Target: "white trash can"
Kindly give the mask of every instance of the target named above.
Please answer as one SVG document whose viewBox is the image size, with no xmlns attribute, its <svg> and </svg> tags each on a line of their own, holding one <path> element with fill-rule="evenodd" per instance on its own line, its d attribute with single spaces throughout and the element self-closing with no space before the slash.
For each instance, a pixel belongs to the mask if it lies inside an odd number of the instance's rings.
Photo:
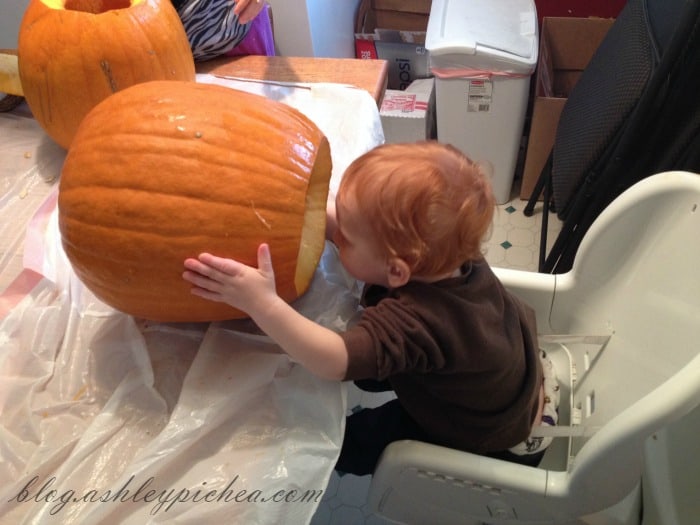
<svg viewBox="0 0 700 525">
<path fill-rule="evenodd" d="M 500 204 L 509 201 L 521 142 L 530 89 L 530 78 L 536 67 L 539 42 L 537 13 L 534 0 L 433 0 L 427 29 L 426 42 L 432 73 L 435 77 L 436 98 L 437 137 L 440 142 L 452 144 L 476 161 L 488 161 L 493 167 L 492 183 L 496 201 Z"/>
</svg>

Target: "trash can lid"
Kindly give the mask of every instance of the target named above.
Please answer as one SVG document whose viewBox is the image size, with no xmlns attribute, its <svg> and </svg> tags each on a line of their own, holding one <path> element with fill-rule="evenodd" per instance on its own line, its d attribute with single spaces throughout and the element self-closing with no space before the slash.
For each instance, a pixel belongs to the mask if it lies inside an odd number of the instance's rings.
<svg viewBox="0 0 700 525">
<path fill-rule="evenodd" d="M 537 61 L 538 41 L 537 12 L 533 0 L 433 0 L 429 20 L 426 37 L 426 48 L 430 53 L 431 67 L 444 67 L 471 66 L 478 55 L 478 63 L 487 63 L 491 57 L 500 65 L 511 64 L 517 69 L 522 66 L 529 70 L 533 68 Z"/>
</svg>

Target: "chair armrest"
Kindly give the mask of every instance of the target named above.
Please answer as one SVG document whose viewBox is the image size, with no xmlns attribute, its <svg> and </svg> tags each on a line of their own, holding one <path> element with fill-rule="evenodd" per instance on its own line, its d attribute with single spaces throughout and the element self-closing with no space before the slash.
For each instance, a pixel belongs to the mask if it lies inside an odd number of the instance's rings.
<svg viewBox="0 0 700 525">
<path fill-rule="evenodd" d="M 387 518 L 407 523 L 473 523 L 466 518 L 489 521 L 496 517 L 507 519 L 514 517 L 543 516 L 541 507 L 546 499 L 548 471 L 416 441 L 405 440 L 392 443 L 385 449 L 372 479 L 368 499 L 371 510 Z"/>
<path fill-rule="evenodd" d="M 549 331 L 549 320 L 553 302 L 557 276 L 552 274 L 548 274 L 503 268 L 492 268 L 495 274 L 507 289 L 529 305 L 535 310 L 538 322 L 538 329 L 542 334 Z"/>
</svg>

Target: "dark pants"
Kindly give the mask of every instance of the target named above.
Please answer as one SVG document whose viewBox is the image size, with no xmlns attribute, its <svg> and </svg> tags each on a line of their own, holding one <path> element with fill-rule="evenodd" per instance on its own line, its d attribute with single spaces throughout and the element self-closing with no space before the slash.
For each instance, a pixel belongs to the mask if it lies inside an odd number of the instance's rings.
<svg viewBox="0 0 700 525">
<path fill-rule="evenodd" d="M 397 440 L 408 439 L 427 441 L 428 437 L 408 415 L 396 398 L 374 409 L 363 409 L 347 417 L 344 438 L 339 458 L 335 468 L 339 471 L 345 473 L 350 473 L 360 476 L 373 473 L 380 456 L 387 445 Z"/>
<path fill-rule="evenodd" d="M 403 408 L 396 398 L 374 409 L 363 409 L 347 417 L 344 438 L 339 458 L 335 467 L 337 471 L 361 476 L 373 473 L 383 451 L 391 442 L 408 439 L 434 443 L 433 439 L 418 426 Z M 507 451 L 489 453 L 488 456 L 504 460 L 537 467 L 545 451 L 534 455 L 519 456 Z M 366 391 L 379 392 L 392 390 L 388 383 L 368 380 L 354 382 L 358 387 Z"/>
</svg>

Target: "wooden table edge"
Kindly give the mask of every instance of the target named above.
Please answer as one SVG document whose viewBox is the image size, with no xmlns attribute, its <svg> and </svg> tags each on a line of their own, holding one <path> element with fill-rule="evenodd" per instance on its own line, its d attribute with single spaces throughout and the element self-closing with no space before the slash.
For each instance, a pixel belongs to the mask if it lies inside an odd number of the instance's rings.
<svg viewBox="0 0 700 525">
<path fill-rule="evenodd" d="M 368 91 L 380 107 L 387 86 L 388 76 L 388 62 L 384 60 L 367 60 L 348 58 L 295 57 L 249 55 L 237 57 L 223 57 L 197 64 L 197 72 L 217 75 L 268 81 L 293 82 L 326 82 L 350 85 Z"/>
</svg>

